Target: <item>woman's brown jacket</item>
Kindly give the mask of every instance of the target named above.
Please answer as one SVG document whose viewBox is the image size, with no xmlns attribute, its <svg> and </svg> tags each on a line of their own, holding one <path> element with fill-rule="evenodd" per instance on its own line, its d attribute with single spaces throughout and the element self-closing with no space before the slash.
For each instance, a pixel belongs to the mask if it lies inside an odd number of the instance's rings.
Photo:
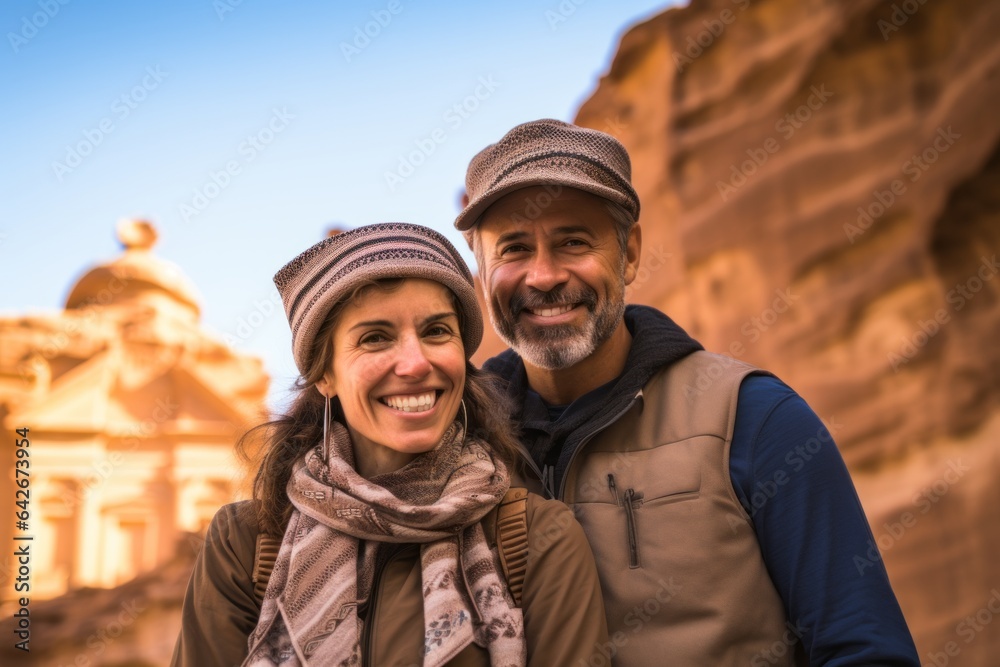
<svg viewBox="0 0 1000 667">
<path fill-rule="evenodd" d="M 586 665 L 595 654 L 601 656 L 600 664 L 609 664 L 607 631 L 597 572 L 589 544 L 573 514 L 563 503 L 527 494 L 528 556 L 521 600 L 528 654 L 528 665 L 552 667 Z M 175 667 L 238 667 L 247 655 L 247 639 L 255 627 L 260 611 L 252 580 L 258 529 L 246 500 L 221 507 L 207 530 L 206 542 L 196 562 L 183 604 L 181 630 L 171 664 Z M 378 574 L 362 637 L 367 650 L 363 664 L 379 667 L 422 665 L 423 629 L 421 574 L 417 547 L 400 549 Z M 489 666 L 489 655 L 473 643 L 447 664 L 458 667 Z M 494 531 L 490 528 L 495 512 L 483 520 L 492 543 Z"/>
</svg>

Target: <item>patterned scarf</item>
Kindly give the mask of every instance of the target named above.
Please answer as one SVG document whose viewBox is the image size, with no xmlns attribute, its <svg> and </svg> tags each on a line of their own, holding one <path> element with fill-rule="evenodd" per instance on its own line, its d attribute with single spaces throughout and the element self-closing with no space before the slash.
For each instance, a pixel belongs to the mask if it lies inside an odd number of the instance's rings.
<svg viewBox="0 0 1000 667">
<path fill-rule="evenodd" d="M 361 623 L 356 610 L 369 599 L 381 543 L 420 544 L 425 637 L 423 666 L 444 665 L 472 642 L 488 650 L 493 667 L 522 667 L 527 660 L 521 610 L 515 607 L 503 579 L 496 554 L 489 548 L 480 521 L 502 498 L 510 484 L 505 466 L 478 439 L 466 439 L 460 423 L 450 425 L 437 449 L 418 456 L 401 469 L 364 480 L 355 470 L 351 438 L 343 425 L 333 421 L 329 460 L 323 461 L 322 446 L 310 450 L 295 465 L 287 490 L 294 508 L 267 587 L 258 624 L 249 639 L 249 655 L 243 665 L 352 666 L 361 665 Z"/>
</svg>

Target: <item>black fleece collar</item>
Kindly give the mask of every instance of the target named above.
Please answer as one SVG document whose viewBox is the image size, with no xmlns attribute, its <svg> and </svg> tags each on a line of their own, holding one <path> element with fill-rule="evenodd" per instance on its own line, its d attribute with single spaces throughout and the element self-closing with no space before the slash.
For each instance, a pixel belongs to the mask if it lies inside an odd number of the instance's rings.
<svg viewBox="0 0 1000 667">
<path fill-rule="evenodd" d="M 523 361 L 514 351 L 509 349 L 486 362 L 482 368 L 499 376 L 505 381 L 508 394 L 519 408 L 516 417 L 522 429 L 522 438 L 538 467 L 555 466 L 554 479 L 556 490 L 575 450 L 584 440 L 606 426 L 629 405 L 639 391 L 656 372 L 693 352 L 704 348 L 668 317 L 657 309 L 646 306 L 628 305 L 623 319 L 633 339 L 624 369 L 617 378 L 574 401 L 556 422 L 550 421 L 546 407 L 537 394 L 529 388 Z"/>
</svg>

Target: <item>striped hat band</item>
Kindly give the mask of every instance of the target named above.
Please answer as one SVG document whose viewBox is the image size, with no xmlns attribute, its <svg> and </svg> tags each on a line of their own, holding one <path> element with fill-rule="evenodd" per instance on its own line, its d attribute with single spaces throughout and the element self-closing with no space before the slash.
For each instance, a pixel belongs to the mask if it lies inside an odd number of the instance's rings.
<svg viewBox="0 0 1000 667">
<path fill-rule="evenodd" d="M 358 287 L 375 280 L 394 278 L 423 278 L 437 282 L 450 289 L 457 299 L 463 326 L 462 337 L 467 359 L 478 349 L 483 333 L 483 323 L 475 293 L 472 274 L 454 246 L 438 232 L 423 226 L 407 223 L 380 223 L 351 230 L 326 239 L 309 248 L 285 265 L 273 276 L 291 328 L 293 357 L 301 374 L 307 375 L 317 334 L 333 307 L 353 294 Z"/>
</svg>

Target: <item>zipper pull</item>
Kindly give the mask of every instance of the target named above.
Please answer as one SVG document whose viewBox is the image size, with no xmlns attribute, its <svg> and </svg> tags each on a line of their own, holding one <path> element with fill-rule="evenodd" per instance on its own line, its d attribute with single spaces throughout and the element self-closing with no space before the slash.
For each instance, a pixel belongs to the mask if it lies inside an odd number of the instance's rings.
<svg viewBox="0 0 1000 667">
<path fill-rule="evenodd" d="M 615 501 L 616 505 L 621 505 L 614 476 L 613 474 L 609 473 L 608 476 L 608 485 L 614 496 Z"/>
<path fill-rule="evenodd" d="M 634 511 L 634 503 L 637 499 L 636 494 L 633 488 L 628 488 L 624 494 L 627 529 L 627 540 L 629 551 L 629 565 L 631 569 L 640 567 L 639 548 Z"/>
</svg>

